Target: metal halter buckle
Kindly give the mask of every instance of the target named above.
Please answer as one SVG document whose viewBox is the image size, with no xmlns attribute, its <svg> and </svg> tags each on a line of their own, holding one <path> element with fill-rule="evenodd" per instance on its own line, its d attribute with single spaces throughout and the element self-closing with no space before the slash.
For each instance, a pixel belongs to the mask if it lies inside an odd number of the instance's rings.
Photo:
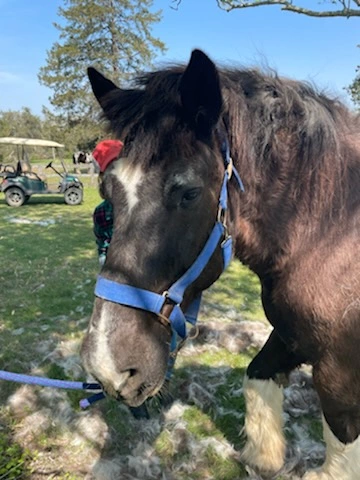
<svg viewBox="0 0 360 480">
<path fill-rule="evenodd" d="M 229 162 L 226 168 L 226 172 L 228 173 L 228 179 L 230 180 L 231 177 L 233 172 L 233 161 L 231 157 L 228 158 Z"/>
</svg>

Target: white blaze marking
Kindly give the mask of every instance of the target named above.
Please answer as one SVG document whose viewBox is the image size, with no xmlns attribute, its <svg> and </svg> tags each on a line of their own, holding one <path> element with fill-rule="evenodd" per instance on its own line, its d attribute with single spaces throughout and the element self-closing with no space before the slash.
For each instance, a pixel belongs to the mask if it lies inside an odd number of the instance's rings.
<svg viewBox="0 0 360 480">
<path fill-rule="evenodd" d="M 243 386 L 243 390 L 246 403 L 245 432 L 247 437 L 246 444 L 242 453 L 242 457 L 246 463 L 256 467 L 263 471 L 275 472 L 283 466 L 285 454 L 285 440 L 283 432 L 283 418 L 282 413 L 283 393 L 282 388 L 277 385 L 273 380 L 260 380 L 250 379 L 245 375 Z"/>
<path fill-rule="evenodd" d="M 130 162 L 127 158 L 121 158 L 114 163 L 114 168 L 111 173 L 116 176 L 121 183 L 126 193 L 127 202 L 129 211 L 135 206 L 138 201 L 138 197 L 137 193 L 138 187 L 141 183 L 144 176 L 144 173 L 140 166 Z"/>
<path fill-rule="evenodd" d="M 110 316 L 107 312 L 108 308 L 106 302 L 102 305 L 100 318 L 98 326 L 93 334 L 97 340 L 92 362 L 92 369 L 94 372 L 97 379 L 105 385 L 112 385 L 116 391 L 119 391 L 128 378 L 129 374 L 128 372 L 123 372 L 119 374 L 117 372 L 115 363 L 108 345 L 108 320 Z"/>
</svg>

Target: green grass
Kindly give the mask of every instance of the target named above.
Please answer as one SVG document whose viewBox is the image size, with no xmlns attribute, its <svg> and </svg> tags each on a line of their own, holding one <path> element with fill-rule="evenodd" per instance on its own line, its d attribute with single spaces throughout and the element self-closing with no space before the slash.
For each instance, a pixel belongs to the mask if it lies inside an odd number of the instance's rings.
<svg viewBox="0 0 360 480">
<path fill-rule="evenodd" d="M 210 444 L 206 449 L 202 460 L 197 467 L 196 472 L 191 478 L 195 480 L 202 479 L 211 478 L 215 480 L 232 480 L 236 478 L 245 478 L 246 473 L 244 467 L 234 459 L 228 458 L 223 458 Z M 209 438 L 217 440 L 221 444 L 222 441 L 226 439 L 221 429 L 217 428 L 209 416 L 195 407 L 190 407 L 185 413 L 183 417 L 187 425 L 187 434 L 192 438 L 197 441 L 205 440 Z M 185 445 L 176 452 L 173 447 L 169 434 L 165 429 L 158 437 L 155 443 L 155 449 L 162 458 L 165 465 L 186 463 L 191 453 Z M 182 479 L 188 479 L 187 472 L 180 471 L 177 478 Z"/>
<path fill-rule="evenodd" d="M 62 196 L 33 196 L 27 205 L 17 208 L 7 207 L 1 194 L 0 205 L 0 256 L 1 260 L 0 277 L 0 369 L 23 373 L 30 373 L 33 366 L 39 366 L 45 375 L 55 378 L 66 379 L 65 372 L 54 364 L 43 362 L 44 352 L 43 345 L 50 343 L 54 346 L 63 339 L 80 338 L 86 325 L 86 321 L 80 321 L 91 314 L 93 299 L 93 289 L 98 266 L 94 240 L 92 230 L 92 210 L 100 200 L 96 188 L 85 185 L 83 205 L 73 207 L 65 205 Z M 9 480 L 13 478 L 31 478 L 29 471 L 31 456 L 12 440 L 8 426 L 6 431 L 0 429 L 0 466 L 5 467 L 5 472 L 0 471 L 0 477 Z M 16 391 L 19 385 L 2 381 L 0 391 L 0 419 L 7 415 L 5 407 L 8 396 Z M 68 395 L 71 405 L 77 408 L 79 399 L 83 397 L 82 393 L 69 391 Z M 63 478 L 71 479 L 80 478 L 69 474 L 64 474 Z M 46 444 L 52 444 L 48 438 Z M 55 430 L 51 435 L 56 436 Z"/>
<path fill-rule="evenodd" d="M 99 201 L 99 197 L 95 187 L 85 187 L 84 204 L 77 206 L 66 206 L 61 197 L 34 196 L 27 205 L 17 208 L 8 207 L 1 197 L 0 202 L 0 255 L 1 261 L 0 278 L 1 287 L 0 296 L 0 368 L 27 373 L 31 365 L 39 362 L 41 342 L 49 341 L 58 342 L 62 337 L 73 338 L 82 335 L 83 325 L 79 328 L 79 320 L 91 314 L 93 299 L 93 289 L 98 268 L 95 246 L 92 230 L 92 210 Z M 15 386 L 6 383 L 0 391 L 0 401 L 5 399 Z"/>
<path fill-rule="evenodd" d="M 17 443 L 12 440 L 12 434 L 7 427 L 3 427 L 0 433 L 0 478 L 8 480 L 29 479 L 31 472 L 28 466 L 30 461 L 34 454 L 27 450 L 25 450 Z"/>
<path fill-rule="evenodd" d="M 265 318 L 260 299 L 260 284 L 258 278 L 237 261 L 233 261 L 217 282 L 206 291 L 204 295 L 204 300 L 211 306 L 210 310 L 220 314 L 231 309 L 236 311 L 242 319 L 251 320 L 265 320 Z"/>
</svg>

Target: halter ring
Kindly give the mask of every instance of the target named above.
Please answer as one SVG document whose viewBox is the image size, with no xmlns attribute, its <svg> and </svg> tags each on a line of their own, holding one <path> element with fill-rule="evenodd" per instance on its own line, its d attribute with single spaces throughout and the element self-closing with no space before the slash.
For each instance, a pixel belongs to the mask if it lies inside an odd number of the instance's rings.
<svg viewBox="0 0 360 480">
<path fill-rule="evenodd" d="M 161 324 L 165 326 L 166 327 L 171 326 L 171 322 L 170 322 L 169 318 L 162 314 L 162 313 L 159 312 L 156 314 Z"/>
</svg>

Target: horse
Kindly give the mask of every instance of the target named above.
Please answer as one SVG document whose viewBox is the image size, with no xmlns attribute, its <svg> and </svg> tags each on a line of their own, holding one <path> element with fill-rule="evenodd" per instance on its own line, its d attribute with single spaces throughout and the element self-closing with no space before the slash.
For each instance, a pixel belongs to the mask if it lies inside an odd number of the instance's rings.
<svg viewBox="0 0 360 480">
<path fill-rule="evenodd" d="M 99 167 L 96 161 L 91 153 L 80 151 L 78 151 L 73 154 L 72 158 L 74 167 L 74 171 L 79 174 L 79 168 L 80 164 L 88 165 L 92 168 L 95 173 L 99 173 Z"/>
<path fill-rule="evenodd" d="M 93 159 L 91 154 L 83 152 L 84 151 L 78 151 L 74 153 L 72 157 L 73 163 L 74 166 L 78 166 L 80 163 L 85 164 L 87 164 L 92 163 Z"/>
<path fill-rule="evenodd" d="M 243 383 L 246 411 L 244 426 L 246 438 L 242 456 L 243 462 L 268 475 L 276 474 L 284 464 L 286 449 L 282 418 L 283 378 L 304 363 L 312 366 L 314 386 L 320 399 L 326 454 L 325 463 L 318 469 L 304 472 L 304 480 L 354 480 L 360 478 L 360 255 L 359 240 L 360 216 L 360 119 L 341 102 L 317 90 L 315 86 L 254 68 L 219 68 L 202 50 L 194 50 L 187 65 L 178 64 L 139 75 L 130 89 L 121 89 L 95 69 L 89 66 L 88 74 L 94 95 L 113 134 L 124 142 L 123 155 L 105 171 L 102 188 L 104 195 L 114 206 L 114 232 L 107 259 L 97 283 L 93 311 L 80 353 L 85 369 L 98 380 L 109 395 L 135 407 L 158 393 L 163 384 L 174 337 L 186 337 L 184 321 L 193 318 L 189 313 L 200 294 L 217 280 L 223 269 L 223 245 L 231 240 L 231 253 L 259 277 L 264 311 L 273 329 L 264 346 L 249 364 Z"/>
</svg>

